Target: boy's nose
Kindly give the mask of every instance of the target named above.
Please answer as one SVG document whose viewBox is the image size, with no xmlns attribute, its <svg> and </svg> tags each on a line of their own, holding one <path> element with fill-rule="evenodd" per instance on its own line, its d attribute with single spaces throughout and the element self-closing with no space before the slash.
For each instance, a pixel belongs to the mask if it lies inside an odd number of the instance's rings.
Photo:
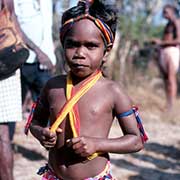
<svg viewBox="0 0 180 180">
<path fill-rule="evenodd" d="M 81 47 L 79 47 L 76 49 L 75 56 L 80 57 L 84 57 L 84 49 L 81 45 Z"/>
</svg>

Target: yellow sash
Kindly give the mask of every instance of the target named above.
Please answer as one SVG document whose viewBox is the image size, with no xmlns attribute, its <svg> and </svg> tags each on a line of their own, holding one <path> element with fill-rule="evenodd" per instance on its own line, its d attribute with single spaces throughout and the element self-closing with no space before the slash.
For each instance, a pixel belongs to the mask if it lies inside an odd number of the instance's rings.
<svg viewBox="0 0 180 180">
<path fill-rule="evenodd" d="M 66 91 L 67 101 L 64 105 L 62 109 L 60 111 L 56 120 L 50 128 L 51 132 L 56 132 L 56 130 L 65 118 L 69 112 L 69 116 L 70 124 L 73 134 L 73 137 L 78 137 L 79 133 L 80 123 L 78 116 L 77 118 L 77 113 L 75 110 L 75 105 L 82 96 L 92 87 L 93 87 L 98 80 L 102 75 L 102 74 L 99 70 L 92 75 L 93 76 L 88 77 L 77 91 L 76 91 L 73 96 L 73 86 L 71 77 L 70 73 L 68 74 L 67 79 L 67 84 Z M 87 158 L 90 160 L 94 158 L 98 155 L 98 153 L 94 153 L 94 154 Z"/>
</svg>

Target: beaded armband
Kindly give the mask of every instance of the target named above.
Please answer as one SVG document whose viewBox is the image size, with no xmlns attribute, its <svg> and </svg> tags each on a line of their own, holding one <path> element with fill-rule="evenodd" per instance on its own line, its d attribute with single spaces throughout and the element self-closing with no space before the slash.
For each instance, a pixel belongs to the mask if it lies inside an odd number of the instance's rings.
<svg viewBox="0 0 180 180">
<path fill-rule="evenodd" d="M 147 141 L 148 140 L 148 136 L 147 136 L 143 127 L 142 121 L 139 115 L 138 108 L 136 107 L 134 107 L 128 111 L 122 113 L 115 116 L 118 118 L 118 119 L 124 117 L 128 116 L 132 114 L 134 114 L 136 119 L 137 123 L 140 133 L 143 143 Z"/>
<path fill-rule="evenodd" d="M 28 117 L 27 121 L 25 125 L 24 132 L 27 136 L 28 134 L 28 133 L 32 119 L 33 119 L 33 115 L 36 107 L 39 101 L 39 99 L 37 99 L 37 101 L 32 104 L 31 112 L 30 113 Z"/>
</svg>

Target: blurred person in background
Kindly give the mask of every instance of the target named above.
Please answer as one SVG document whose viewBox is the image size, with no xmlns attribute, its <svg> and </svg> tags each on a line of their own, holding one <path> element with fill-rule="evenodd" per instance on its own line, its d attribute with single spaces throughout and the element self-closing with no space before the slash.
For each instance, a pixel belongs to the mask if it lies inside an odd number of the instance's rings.
<svg viewBox="0 0 180 180">
<path fill-rule="evenodd" d="M 168 20 L 168 21 L 164 29 L 164 31 L 162 39 L 154 39 L 151 41 L 160 47 L 159 64 L 159 66 L 164 78 L 165 83 L 165 87 L 167 99 L 167 110 L 171 110 L 175 101 L 177 94 L 177 73 L 179 69 L 180 51 L 180 45 L 180 20 L 177 15 L 177 10 L 173 5 L 167 4 L 163 7 L 163 17 Z"/>
<path fill-rule="evenodd" d="M 28 59 L 21 69 L 21 81 L 22 91 L 23 115 L 26 111 L 26 104 L 25 102 L 27 94 L 30 91 L 33 101 L 35 101 L 39 95 L 42 88 L 46 82 L 52 75 L 55 71 L 56 59 L 54 51 L 54 47 L 52 35 L 53 13 L 53 4 L 52 0 L 14 0 L 14 8 L 13 10 L 15 14 L 21 29 L 25 38 L 25 42 L 30 50 L 30 55 Z M 10 123 L 10 131 L 11 139 L 12 141 L 15 129 L 15 122 Z"/>
<path fill-rule="evenodd" d="M 36 100 L 40 93 L 41 89 L 47 80 L 51 77 L 51 73 L 54 69 L 56 64 L 56 58 L 54 52 L 54 47 L 52 35 L 53 11 L 53 7 L 52 0 L 14 0 L 15 12 L 20 25 L 23 31 L 29 39 L 33 42 L 29 57 L 24 65 L 21 70 L 22 90 L 22 97 L 23 103 L 29 89 L 32 95 L 33 100 Z"/>
<path fill-rule="evenodd" d="M 11 146 L 11 142 L 13 138 L 15 127 L 15 122 L 22 119 L 22 102 L 25 99 L 28 88 L 35 91 L 32 92 L 34 100 L 38 95 L 42 87 L 51 76 L 50 71 L 54 70 L 56 62 L 53 45 L 52 34 L 52 1 L 50 0 L 0 0 L 0 8 L 2 9 L 6 6 L 10 12 L 11 17 L 15 23 L 16 27 L 18 30 L 28 48 L 31 50 L 29 58 L 22 68 L 22 101 L 21 99 L 21 91 L 20 74 L 19 69 L 14 75 L 9 78 L 0 81 L 0 148 L 0 180 L 13 180 L 13 154 Z"/>
<path fill-rule="evenodd" d="M 55 71 L 56 59 L 54 51 L 54 47 L 52 34 L 53 14 L 53 4 L 52 0 L 14 0 L 14 7 L 17 18 L 21 28 L 27 38 L 27 45 L 30 49 L 30 55 L 26 62 L 21 69 L 21 80 L 22 92 L 23 114 L 23 119 L 26 119 L 29 114 L 28 110 L 28 106 L 31 106 L 32 101 L 36 101 L 36 100 L 40 93 L 41 89 L 49 78 L 53 75 L 51 73 Z M 11 134 L 13 134 L 15 129 L 15 124 L 11 126 Z"/>
<path fill-rule="evenodd" d="M 18 69 L 13 75 L 5 79 L 1 80 L 0 81 L 0 180 L 13 180 L 13 153 L 11 145 L 11 143 L 13 132 L 9 131 L 10 125 L 16 124 L 14 123 L 22 120 L 22 112 L 21 87 L 20 74 L 20 70 Z M 19 31 L 20 30 L 17 21 L 14 11 L 13 0 L 0 0 L 0 11 L 1 11 L 5 8 L 7 8 L 10 14 L 11 19 L 14 21 L 15 25 L 20 36 L 22 36 L 22 35 Z"/>
</svg>

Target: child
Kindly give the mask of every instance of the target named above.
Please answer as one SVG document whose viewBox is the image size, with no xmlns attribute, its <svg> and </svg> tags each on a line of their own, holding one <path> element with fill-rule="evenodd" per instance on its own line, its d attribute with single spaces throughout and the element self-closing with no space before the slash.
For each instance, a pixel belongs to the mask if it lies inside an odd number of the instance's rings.
<svg viewBox="0 0 180 180">
<path fill-rule="evenodd" d="M 70 68 L 70 71 L 67 76 L 57 76 L 48 81 L 42 92 L 34 112 L 33 118 L 30 124 L 30 131 L 40 142 L 43 146 L 49 150 L 49 159 L 48 164 L 45 168 L 40 170 L 39 174 L 43 174 L 43 179 L 70 180 L 103 180 L 114 179 L 110 173 L 110 162 L 108 153 L 130 153 L 140 151 L 143 147 L 143 143 L 134 113 L 130 99 L 116 83 L 103 77 L 100 69 L 112 47 L 114 39 L 116 22 L 116 14 L 112 7 L 104 4 L 97 0 L 93 1 L 85 1 L 81 0 L 77 6 L 70 9 L 65 12 L 62 18 L 62 25 L 60 37 L 64 50 L 64 54 L 67 62 Z M 124 134 L 122 137 L 112 138 L 108 138 L 109 133 L 114 117 L 118 118 L 120 126 Z M 49 122 L 50 128 L 46 126 Z"/>
</svg>

